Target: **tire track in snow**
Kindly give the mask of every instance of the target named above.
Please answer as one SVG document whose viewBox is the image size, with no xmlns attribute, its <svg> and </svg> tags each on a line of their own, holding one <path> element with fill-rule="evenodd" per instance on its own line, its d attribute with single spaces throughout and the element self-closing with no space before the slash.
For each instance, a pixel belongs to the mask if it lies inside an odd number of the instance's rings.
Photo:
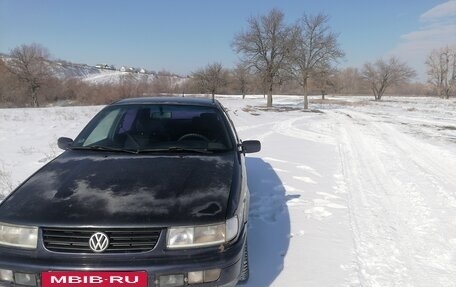
<svg viewBox="0 0 456 287">
<path fill-rule="evenodd" d="M 444 243 L 449 234 L 438 235 L 443 229 L 452 228 L 439 213 L 433 211 L 443 206 L 429 203 L 430 197 L 422 192 L 442 187 L 438 184 L 443 180 L 452 183 L 452 177 L 429 181 L 428 178 L 440 178 L 435 174 L 440 170 L 433 164 L 427 165 L 427 159 L 411 146 L 408 138 L 387 124 L 376 124 L 372 118 L 368 118 L 363 114 L 350 112 L 354 119 L 341 115 L 333 114 L 340 127 L 341 141 L 339 148 L 344 176 L 349 190 L 348 197 L 349 209 L 354 237 L 354 242 L 358 255 L 358 273 L 362 286 L 436 286 L 453 286 L 456 279 L 455 274 L 456 270 L 451 255 L 451 243 Z M 404 157 L 404 151 L 409 149 L 410 158 Z"/>
<path fill-rule="evenodd" d="M 291 137 L 293 138 L 302 139 L 315 142 L 329 144 L 334 144 L 334 141 L 332 137 L 325 134 L 325 127 L 321 127 L 318 132 L 307 130 L 300 129 L 296 127 L 296 123 L 299 121 L 308 119 L 308 116 L 301 116 L 292 118 L 276 123 L 272 128 L 276 133 Z"/>
<path fill-rule="evenodd" d="M 348 195 L 349 210 L 358 262 L 357 267 L 358 275 L 361 286 L 393 286 L 397 284 L 405 287 L 412 279 L 405 267 L 406 265 L 398 256 L 399 250 L 392 226 L 397 226 L 393 216 L 387 216 L 391 208 L 386 204 L 381 202 L 382 193 L 385 193 L 376 175 L 370 171 L 369 165 L 371 161 L 366 161 L 367 155 L 358 153 L 366 149 L 362 141 L 362 137 L 354 133 L 354 130 L 341 130 L 343 143 L 339 146 L 344 176 L 349 190 Z M 361 177 L 365 177 L 366 182 L 361 181 Z M 344 122 L 344 127 L 347 128 L 348 124 Z M 354 159 L 358 159 L 355 163 Z"/>
<path fill-rule="evenodd" d="M 456 189 L 456 179 L 449 171 L 456 170 L 456 156 L 441 148 L 422 141 L 417 141 L 413 137 L 398 131 L 393 125 L 385 123 L 374 123 L 372 119 L 361 114 L 356 114 L 356 118 L 362 118 L 371 122 L 378 134 L 382 136 L 384 142 L 396 147 L 390 153 L 395 166 L 401 166 L 401 170 L 396 171 L 395 180 L 410 178 L 405 184 L 411 196 L 410 200 L 415 200 L 417 206 L 428 206 L 428 210 L 418 213 L 410 220 L 409 225 L 413 225 L 420 236 L 416 238 L 415 260 L 420 264 L 421 269 L 442 286 L 453 286 L 456 281 L 456 266 L 455 262 L 456 256 L 454 241 L 456 237 L 456 221 L 449 218 L 456 218 L 456 199 L 453 194 Z M 424 224 L 427 218 L 428 223 Z M 424 223 L 419 226 L 419 222 Z"/>
</svg>

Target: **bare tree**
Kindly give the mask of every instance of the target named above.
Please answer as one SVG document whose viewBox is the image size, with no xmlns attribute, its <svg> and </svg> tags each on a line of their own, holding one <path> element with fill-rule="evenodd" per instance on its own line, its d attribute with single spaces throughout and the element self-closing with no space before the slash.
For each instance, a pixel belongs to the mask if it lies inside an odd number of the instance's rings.
<svg viewBox="0 0 456 287">
<path fill-rule="evenodd" d="M 38 92 L 42 86 L 51 76 L 51 72 L 48 64 L 49 56 L 48 50 L 44 47 L 38 44 L 32 44 L 30 45 L 22 45 L 13 49 L 10 53 L 11 59 L 8 63 L 9 70 L 22 82 L 27 86 L 32 100 L 32 105 L 35 107 L 39 107 Z"/>
<path fill-rule="evenodd" d="M 292 29 L 284 23 L 284 15 L 279 9 L 273 9 L 266 16 L 252 17 L 248 19 L 248 30 L 235 35 L 232 45 L 236 53 L 243 54 L 242 60 L 247 66 L 255 69 L 256 73 L 262 77 L 264 82 L 267 86 L 267 106 L 272 108 L 272 96 L 274 85 L 278 83 L 280 74 L 285 70 L 291 52 L 293 47 Z"/>
<path fill-rule="evenodd" d="M 152 85 L 152 91 L 155 93 L 160 93 L 158 94 L 165 93 L 169 93 L 173 92 L 174 85 L 173 84 L 172 73 L 164 70 L 157 73 L 156 74 L 153 80 Z"/>
<path fill-rule="evenodd" d="M 315 15 L 317 16 L 305 15 L 299 19 L 295 28 L 298 35 L 297 47 L 294 51 L 293 63 L 291 71 L 295 79 L 303 89 L 304 95 L 304 109 L 308 109 L 308 81 L 317 71 L 321 71 L 331 66 L 333 62 L 344 56 L 344 52 L 341 50 L 337 41 L 338 35 L 330 31 L 328 24 L 329 16 L 322 14 Z"/>
<path fill-rule="evenodd" d="M 0 103 L 2 106 L 9 101 L 10 101 L 10 96 L 12 92 L 14 84 L 12 81 L 17 79 L 14 79 L 12 74 L 8 70 L 7 66 L 2 59 L 1 57 L 0 59 Z"/>
<path fill-rule="evenodd" d="M 221 63 L 212 63 L 214 64 L 209 64 L 206 68 L 207 79 L 208 89 L 212 95 L 212 99 L 214 100 L 215 98 L 215 94 L 220 91 L 220 89 L 226 86 L 228 81 L 227 82 L 228 75 L 227 71 L 224 69 Z"/>
<path fill-rule="evenodd" d="M 212 100 L 215 100 L 215 95 L 219 90 L 221 88 L 227 85 L 227 71 L 222 67 L 221 63 L 215 63 L 207 65 L 205 68 L 196 71 L 196 72 L 192 73 L 192 77 L 202 91 L 211 93 L 212 97 Z"/>
<path fill-rule="evenodd" d="M 149 80 L 149 75 L 145 74 L 135 73 L 125 73 L 119 76 L 119 83 L 112 83 L 113 88 L 115 88 L 121 99 L 122 98 L 138 97 L 146 95 L 151 92 L 155 93 L 158 91 L 153 90 L 153 82 Z"/>
<path fill-rule="evenodd" d="M 388 87 L 402 83 L 406 82 L 415 76 L 417 73 L 404 62 L 400 62 L 396 57 L 391 57 L 387 62 L 382 59 L 377 60 L 375 63 L 369 63 L 364 64 L 362 72 L 362 76 L 368 83 L 371 89 L 374 94 L 375 100 L 380 100 Z"/>
<path fill-rule="evenodd" d="M 205 72 L 204 68 L 201 68 L 191 73 L 191 83 L 197 93 L 201 93 L 202 94 L 207 92 L 206 87 L 206 83 Z"/>
<path fill-rule="evenodd" d="M 356 68 L 348 67 L 338 71 L 336 75 L 335 84 L 335 88 L 339 93 L 346 94 L 359 94 L 364 93 L 364 88 L 365 84 L 362 77 L 360 71 Z"/>
<path fill-rule="evenodd" d="M 319 89 L 322 97 L 322 100 L 324 100 L 326 95 L 327 95 L 329 89 L 335 89 L 336 83 L 336 70 L 330 66 L 329 65 L 325 65 L 320 67 L 316 70 L 313 73 L 313 79 L 317 88 Z"/>
<path fill-rule="evenodd" d="M 428 80 L 433 86 L 437 91 L 440 97 L 447 99 L 449 99 L 451 93 L 456 91 L 456 49 L 448 47 L 448 46 L 437 50 L 433 50 L 426 60 Z"/>
<path fill-rule="evenodd" d="M 236 88 L 241 92 L 243 100 L 244 99 L 247 92 L 248 86 L 250 81 L 249 77 L 250 75 L 248 69 L 245 64 L 241 63 L 239 63 L 233 70 L 233 76 Z"/>
<path fill-rule="evenodd" d="M 266 95 L 268 91 L 267 83 L 265 83 L 265 77 L 257 73 L 251 75 L 251 88 L 253 93 L 255 94 L 259 94 L 263 95 L 263 98 L 266 99 Z"/>
</svg>

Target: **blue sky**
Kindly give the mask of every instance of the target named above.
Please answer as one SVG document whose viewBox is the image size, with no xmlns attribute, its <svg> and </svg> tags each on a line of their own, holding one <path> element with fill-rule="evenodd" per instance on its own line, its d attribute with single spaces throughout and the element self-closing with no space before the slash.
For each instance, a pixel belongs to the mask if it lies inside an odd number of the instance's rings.
<svg viewBox="0 0 456 287">
<path fill-rule="evenodd" d="M 47 47 L 54 58 L 93 65 L 99 63 L 140 67 L 158 71 L 164 69 L 181 74 L 186 74 L 215 60 L 227 67 L 233 67 L 238 59 L 230 45 L 234 35 L 246 28 L 246 18 L 265 14 L 273 8 L 279 8 L 284 12 L 287 22 L 292 23 L 304 13 L 314 14 L 321 12 L 329 14 L 331 30 L 340 33 L 339 41 L 347 56 L 339 65 L 359 67 L 365 62 L 394 54 L 407 61 L 422 74 L 426 55 L 433 48 L 448 44 L 456 44 L 456 0 L 447 1 L 437 0 L 295 0 L 291 1 L 255 0 L 229 0 L 224 1 L 206 0 L 129 1 L 95 0 L 62 1 L 56 0 L 0 0 L 0 52 L 7 53 L 16 46 L 35 42 Z"/>
</svg>

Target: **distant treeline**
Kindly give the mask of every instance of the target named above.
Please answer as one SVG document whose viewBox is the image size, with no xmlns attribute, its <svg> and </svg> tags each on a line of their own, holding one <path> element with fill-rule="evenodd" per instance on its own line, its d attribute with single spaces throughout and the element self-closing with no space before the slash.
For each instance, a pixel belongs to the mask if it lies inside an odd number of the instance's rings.
<svg viewBox="0 0 456 287">
<path fill-rule="evenodd" d="M 82 105 L 107 104 L 116 100 L 128 97 L 148 96 L 168 94 L 203 94 L 210 93 L 195 75 L 183 79 L 177 83 L 173 78 L 171 73 L 159 72 L 152 81 L 145 80 L 140 77 L 133 77 L 123 76 L 117 81 L 113 83 L 94 84 L 78 78 L 71 78 L 63 79 L 51 74 L 46 74 L 41 78 L 34 81 L 40 85 L 36 90 L 37 105 L 40 106 L 57 103 L 63 104 Z M 9 63 L 0 60 L 0 107 L 22 107 L 35 105 L 31 97 L 32 89 L 25 80 L 12 72 Z M 324 91 L 320 89 L 310 80 L 310 86 L 311 94 L 315 95 L 328 94 L 353 95 L 362 94 L 369 94 L 370 90 L 368 86 L 362 79 L 357 69 L 348 68 L 338 72 L 331 87 Z M 241 75 L 239 69 L 226 70 L 223 74 L 224 84 L 218 88 L 217 94 L 237 95 L 244 94 L 258 94 L 263 95 L 267 92 L 260 78 L 254 74 L 248 73 Z M 433 95 L 432 87 L 419 83 L 408 83 L 393 88 L 388 92 L 395 95 Z M 273 94 L 301 94 L 300 86 L 291 79 L 284 79 Z"/>
<path fill-rule="evenodd" d="M 269 87 L 262 74 L 240 64 L 233 69 L 226 69 L 219 63 L 210 64 L 197 70 L 190 75 L 176 81 L 175 74 L 165 71 L 159 72 L 152 78 L 145 76 L 131 76 L 127 73 L 119 77 L 117 81 L 99 84 L 89 82 L 77 77 L 62 78 L 55 75 L 49 67 L 51 62 L 47 48 L 37 44 L 19 46 L 12 50 L 6 61 L 0 59 L 0 107 L 11 107 L 40 106 L 51 104 L 91 105 L 98 104 L 106 104 L 123 98 L 169 94 L 179 95 L 190 94 L 212 94 L 241 95 L 251 94 L 268 95 Z M 325 80 L 323 84 L 318 77 L 309 78 L 308 89 L 310 95 L 364 95 L 372 93 L 372 84 L 363 76 L 363 72 L 355 68 L 331 69 L 331 74 L 325 75 Z M 385 94 L 427 96 L 439 95 L 435 86 L 430 83 L 418 83 L 402 82 L 390 87 Z M 274 87 L 274 94 L 302 95 L 302 86 L 295 78 L 283 74 Z"/>
</svg>

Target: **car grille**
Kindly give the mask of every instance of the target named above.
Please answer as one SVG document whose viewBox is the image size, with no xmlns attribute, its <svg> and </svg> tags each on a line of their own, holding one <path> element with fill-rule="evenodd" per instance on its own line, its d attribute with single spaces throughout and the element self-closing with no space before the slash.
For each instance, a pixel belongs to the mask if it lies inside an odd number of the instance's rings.
<svg viewBox="0 0 456 287">
<path fill-rule="evenodd" d="M 155 247 L 161 233 L 161 229 L 155 228 L 127 228 L 105 229 L 97 229 L 89 228 L 85 229 L 73 228 L 42 228 L 44 246 L 49 250 L 57 252 L 76 253 L 93 253 L 89 246 L 89 240 L 92 235 L 97 232 L 104 232 L 109 238 L 109 247 L 102 253 L 130 253 L 150 251 Z"/>
</svg>

